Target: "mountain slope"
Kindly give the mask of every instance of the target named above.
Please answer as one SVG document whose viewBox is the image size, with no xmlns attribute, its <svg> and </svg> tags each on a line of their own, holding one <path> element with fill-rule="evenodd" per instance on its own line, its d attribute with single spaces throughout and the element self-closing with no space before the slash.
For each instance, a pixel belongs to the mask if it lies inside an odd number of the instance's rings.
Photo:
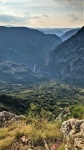
<svg viewBox="0 0 84 150">
<path fill-rule="evenodd" d="M 24 64 L 11 62 L 9 61 L 0 60 L 0 81 L 2 81 L 14 83 L 20 83 L 18 84 L 24 83 L 22 84 L 27 83 L 31 83 L 41 81 L 47 80 L 47 79 L 46 77 L 39 74 L 37 74 L 31 70 Z"/>
<path fill-rule="evenodd" d="M 54 34 L 60 37 L 60 36 L 64 34 L 64 33 L 60 27 L 60 29 L 56 28 L 38 28 L 38 30 L 46 34 Z"/>
<path fill-rule="evenodd" d="M 66 40 L 78 32 L 79 29 L 74 29 L 69 31 L 68 31 L 64 34 L 61 36 L 62 41 L 65 41 Z"/>
<path fill-rule="evenodd" d="M 17 63 L 24 63 L 28 65 L 29 67 L 33 69 L 35 64 L 36 64 L 38 68 L 41 68 L 45 63 L 45 58 L 47 57 L 47 53 L 51 50 L 57 45 L 60 43 L 61 43 L 61 39 L 58 36 L 54 35 L 46 35 L 41 32 L 37 30 L 31 29 L 24 27 L 0 27 L 0 55 L 6 59 L 6 60 L 13 61 Z"/>
<path fill-rule="evenodd" d="M 54 34 L 60 37 L 61 36 L 65 33 L 70 30 L 72 30 L 72 28 L 36 28 L 40 31 L 41 31 L 46 34 Z"/>
<path fill-rule="evenodd" d="M 47 68 L 48 72 L 52 75 L 51 76 L 61 80 L 63 80 L 70 83 L 75 84 L 83 85 L 84 87 L 84 27 L 81 27 L 83 28 L 76 33 L 78 34 L 76 34 L 61 44 L 57 46 L 54 50 L 49 53 L 49 62 Z"/>
</svg>

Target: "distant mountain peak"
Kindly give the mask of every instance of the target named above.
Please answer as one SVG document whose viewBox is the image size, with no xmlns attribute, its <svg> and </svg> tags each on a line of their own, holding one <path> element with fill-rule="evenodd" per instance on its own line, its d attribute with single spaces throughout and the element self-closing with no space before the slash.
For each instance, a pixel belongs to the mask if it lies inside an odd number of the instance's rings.
<svg viewBox="0 0 84 150">
<path fill-rule="evenodd" d="M 84 26 L 78 31 L 82 33 L 84 32 Z"/>
<path fill-rule="evenodd" d="M 84 29 L 84 26 L 81 28 Z"/>
<path fill-rule="evenodd" d="M 73 29 L 68 31 L 61 36 L 61 39 L 64 41 L 68 39 L 77 33 L 80 29 L 78 27 L 77 29 Z"/>
</svg>

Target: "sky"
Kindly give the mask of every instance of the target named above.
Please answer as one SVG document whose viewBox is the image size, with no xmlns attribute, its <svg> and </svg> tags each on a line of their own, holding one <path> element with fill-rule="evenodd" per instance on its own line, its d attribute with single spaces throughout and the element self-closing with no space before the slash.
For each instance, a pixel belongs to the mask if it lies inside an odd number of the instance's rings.
<svg viewBox="0 0 84 150">
<path fill-rule="evenodd" d="M 84 11 L 83 13 L 84 5 L 84 0 L 0 0 L 0 25 L 6 25 L 11 26 L 9 25 L 18 26 L 25 26 L 35 28 L 65 28 L 69 27 L 70 28 L 75 27 L 79 27 L 83 26 L 84 22 L 83 20 L 84 18 Z"/>
</svg>

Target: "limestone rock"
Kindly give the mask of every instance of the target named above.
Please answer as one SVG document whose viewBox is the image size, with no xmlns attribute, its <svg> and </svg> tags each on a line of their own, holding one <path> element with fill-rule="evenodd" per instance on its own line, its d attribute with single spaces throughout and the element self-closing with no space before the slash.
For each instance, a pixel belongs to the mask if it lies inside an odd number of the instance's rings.
<svg viewBox="0 0 84 150">
<path fill-rule="evenodd" d="M 26 118 L 26 117 L 21 115 L 19 116 L 9 112 L 5 111 L 1 112 L 0 113 L 0 127 L 3 127 L 8 124 L 8 121 L 14 121 L 25 120 Z"/>
<path fill-rule="evenodd" d="M 65 145 L 66 148 L 64 149 L 68 150 L 72 150 L 72 148 L 73 146 L 73 150 L 79 150 L 77 149 L 84 150 L 84 120 L 78 120 L 73 118 L 71 119 L 70 119 L 66 121 L 63 122 L 61 126 L 61 129 L 64 135 L 64 139 L 66 142 L 66 147 Z"/>
</svg>

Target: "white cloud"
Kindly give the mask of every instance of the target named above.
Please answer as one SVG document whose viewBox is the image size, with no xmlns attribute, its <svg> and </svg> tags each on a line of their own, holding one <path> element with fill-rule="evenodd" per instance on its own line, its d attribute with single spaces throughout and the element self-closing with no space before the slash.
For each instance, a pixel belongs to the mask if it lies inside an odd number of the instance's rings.
<svg viewBox="0 0 84 150">
<path fill-rule="evenodd" d="M 67 27 L 71 25 L 72 26 L 81 26 L 82 24 L 83 6 L 83 4 L 84 0 L 41 0 L 43 1 L 37 0 L 4 0 L 0 0 L 0 24 L 12 23 L 14 26 L 14 24 L 27 26 L 31 26 L 48 27 L 55 27 L 60 26 L 60 27 L 65 25 L 65 28 L 67 25 Z"/>
</svg>

